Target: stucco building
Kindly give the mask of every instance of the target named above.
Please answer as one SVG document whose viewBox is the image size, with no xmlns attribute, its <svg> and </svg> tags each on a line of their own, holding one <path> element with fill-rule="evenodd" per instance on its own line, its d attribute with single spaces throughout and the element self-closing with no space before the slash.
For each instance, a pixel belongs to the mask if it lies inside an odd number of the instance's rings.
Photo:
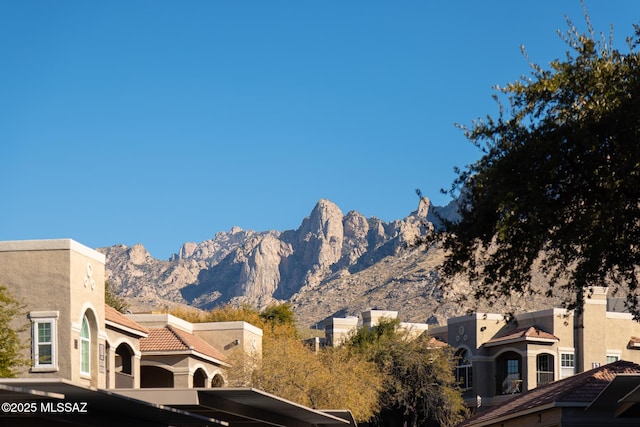
<svg viewBox="0 0 640 427">
<path fill-rule="evenodd" d="M 230 389 L 225 387 L 229 355 L 237 350 L 259 357 L 262 351 L 262 330 L 245 322 L 220 322 L 193 324 L 168 314 L 123 314 L 105 305 L 105 255 L 69 239 L 0 242 L 0 283 L 25 305 L 25 315 L 14 319 L 14 329 L 19 331 L 29 363 L 14 379 L 0 379 L 0 397 L 4 403 L 0 415 L 0 424 L 33 426 L 102 425 L 195 426 L 225 425 L 240 426 L 249 423 L 256 426 L 346 426 L 355 424 L 349 411 L 324 412 L 311 409 L 253 389 Z"/>
<path fill-rule="evenodd" d="M 0 282 L 8 288 L 16 298 L 24 302 L 27 312 L 26 319 L 16 319 L 16 329 L 28 323 L 22 334 L 32 364 L 19 375 L 26 378 L 58 378 L 68 380 L 75 384 L 100 388 L 179 387 L 219 387 L 225 384 L 226 359 L 232 351 L 243 350 L 248 353 L 262 353 L 262 330 L 245 322 L 225 322 L 192 324 L 169 314 L 135 314 L 125 315 L 104 304 L 105 258 L 103 254 L 69 239 L 53 240 L 0 242 Z"/>
<path fill-rule="evenodd" d="M 479 313 L 448 319 L 447 325 L 428 328 L 430 334 L 456 348 L 457 361 L 456 375 L 464 391 L 465 400 L 469 406 L 496 406 L 517 394 L 618 360 L 640 363 L 640 347 L 637 343 L 640 336 L 640 323 L 636 322 L 629 313 L 617 312 L 610 309 L 614 301 L 607 298 L 607 288 L 596 288 L 590 298 L 586 299 L 583 313 L 579 315 L 556 308 L 519 314 L 512 322 L 506 323 L 501 314 Z"/>
</svg>

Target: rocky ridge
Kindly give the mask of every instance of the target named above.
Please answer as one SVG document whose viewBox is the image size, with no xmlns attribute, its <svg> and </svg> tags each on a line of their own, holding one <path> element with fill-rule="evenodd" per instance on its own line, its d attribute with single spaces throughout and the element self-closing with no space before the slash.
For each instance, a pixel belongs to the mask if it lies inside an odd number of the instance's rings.
<svg viewBox="0 0 640 427">
<path fill-rule="evenodd" d="M 337 205 L 327 200 L 320 200 L 296 230 L 258 232 L 234 227 L 230 231 L 217 233 L 213 239 L 199 243 L 187 242 L 168 261 L 154 259 L 140 243 L 131 247 L 120 245 L 98 249 L 106 255 L 107 279 L 119 294 L 128 298 L 134 310 L 156 309 L 163 306 L 185 305 L 206 309 L 227 303 L 237 304 L 245 303 L 262 308 L 274 302 L 290 301 L 301 325 L 314 325 L 328 317 L 358 314 L 368 308 L 398 310 L 403 321 L 438 322 L 449 316 L 462 314 L 464 309 L 452 302 L 452 296 L 465 290 L 463 283 L 456 284 L 445 292 L 438 285 L 436 269 L 443 256 L 439 248 L 414 245 L 415 241 L 434 232 L 434 208 L 448 213 L 454 211 L 451 207 L 433 208 L 427 198 L 422 198 L 417 209 L 404 219 L 388 222 L 352 211 L 344 215 Z"/>
</svg>

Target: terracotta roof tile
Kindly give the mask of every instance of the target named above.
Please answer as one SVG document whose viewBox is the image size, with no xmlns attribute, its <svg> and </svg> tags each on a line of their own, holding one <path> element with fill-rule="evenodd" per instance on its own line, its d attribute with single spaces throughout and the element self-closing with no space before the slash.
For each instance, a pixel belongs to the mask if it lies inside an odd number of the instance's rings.
<svg viewBox="0 0 640 427">
<path fill-rule="evenodd" d="M 140 347 L 142 352 L 161 351 L 193 351 L 212 358 L 222 361 L 226 359 L 218 350 L 199 337 L 195 335 L 170 326 L 160 328 L 153 328 L 149 329 L 149 336 L 140 340 Z"/>
<path fill-rule="evenodd" d="M 517 329 L 505 332 L 503 335 L 497 336 L 487 341 L 485 344 L 492 344 L 494 345 L 506 341 L 534 339 L 559 341 L 559 338 L 535 326 Z"/>
<path fill-rule="evenodd" d="M 625 361 L 618 361 L 542 386 L 519 395 L 499 406 L 494 407 L 463 422 L 458 427 L 475 425 L 511 415 L 515 416 L 519 412 L 554 403 L 574 404 L 578 406 L 587 407 L 618 374 L 635 374 L 640 373 L 640 365 Z"/>
<path fill-rule="evenodd" d="M 149 330 L 144 327 L 118 311 L 112 307 L 105 305 L 105 320 L 134 330 L 148 335 Z"/>
<path fill-rule="evenodd" d="M 448 347 L 447 343 L 435 337 L 430 337 L 430 338 L 427 343 L 427 347 L 430 348 L 441 348 Z"/>
</svg>

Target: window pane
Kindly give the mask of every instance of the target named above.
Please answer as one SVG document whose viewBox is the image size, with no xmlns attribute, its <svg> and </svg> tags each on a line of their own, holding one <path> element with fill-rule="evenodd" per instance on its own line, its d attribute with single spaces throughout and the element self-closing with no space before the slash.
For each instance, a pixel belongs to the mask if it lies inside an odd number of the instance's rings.
<svg viewBox="0 0 640 427">
<path fill-rule="evenodd" d="M 88 341 L 82 340 L 81 343 L 81 372 L 88 373 L 89 371 L 90 350 L 90 346 Z"/>
<path fill-rule="evenodd" d="M 38 323 L 38 342 L 41 343 L 50 343 L 51 341 L 51 323 Z"/>
<path fill-rule="evenodd" d="M 49 344 L 41 344 L 39 345 L 38 346 L 38 365 L 48 365 L 52 364 L 52 346 Z"/>
<path fill-rule="evenodd" d="M 80 336 L 83 338 L 90 338 L 89 327 L 88 322 L 86 317 L 87 316 L 83 317 L 81 332 Z"/>
<path fill-rule="evenodd" d="M 574 354 L 565 353 L 561 355 L 561 366 L 564 367 L 574 367 Z"/>
</svg>

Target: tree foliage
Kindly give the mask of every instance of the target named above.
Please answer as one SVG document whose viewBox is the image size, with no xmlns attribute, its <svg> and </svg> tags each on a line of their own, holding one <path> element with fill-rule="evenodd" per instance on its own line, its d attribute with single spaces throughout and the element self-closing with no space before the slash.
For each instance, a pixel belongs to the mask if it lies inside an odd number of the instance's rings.
<svg viewBox="0 0 640 427">
<path fill-rule="evenodd" d="M 640 59 L 636 50 L 640 39 L 640 28 L 636 26 L 634 36 L 627 39 L 628 51 L 613 48 L 613 37 L 596 36 L 585 9 L 587 33 L 580 33 L 568 18 L 568 31 L 559 34 L 569 48 L 565 58 L 552 61 L 548 70 L 531 62 L 531 76 L 498 88 L 495 97 L 500 107 L 499 116 L 475 121 L 471 127 L 463 127 L 469 140 L 483 151 L 481 159 L 460 171 L 450 191 L 459 196 L 461 220 L 447 223 L 444 245 L 449 253 L 443 267 L 445 278 L 464 273 L 475 286 L 475 297 L 492 301 L 513 293 L 524 295 L 536 292 L 530 286 L 533 269 L 539 269 L 549 280 L 548 295 L 563 294 L 567 308 L 581 309 L 585 298 L 593 287 L 609 285 L 627 291 L 627 304 L 636 318 L 640 318 L 638 303 L 638 269 L 640 258 Z"/>
<path fill-rule="evenodd" d="M 449 348 L 433 348 L 429 346 L 427 337 L 412 338 L 408 332 L 400 330 L 398 320 L 381 319 L 378 325 L 372 328 L 361 328 L 344 346 L 361 353 L 375 364 L 384 377 L 380 402 L 380 411 L 372 420 L 374 425 L 395 426 L 454 426 L 462 420 L 464 412 L 464 404 L 453 374 L 454 368 L 454 358 Z"/>
<path fill-rule="evenodd" d="M 172 314 L 192 322 L 244 321 L 263 329 L 262 354 L 246 354 L 240 351 L 230 356 L 229 361 L 231 365 L 227 372 L 229 386 L 254 387 L 303 405 L 318 409 L 348 408 L 357 420 L 365 421 L 371 418 L 377 410 L 382 378 L 375 365 L 360 354 L 349 352 L 345 349 L 323 349 L 317 353 L 304 343 L 297 332 L 294 315 L 289 304 L 271 305 L 261 312 L 247 305 L 236 307 L 228 305 L 206 312 L 181 309 L 172 310 Z"/>
<path fill-rule="evenodd" d="M 28 363 L 24 357 L 23 352 L 25 346 L 20 339 L 19 334 L 24 328 L 24 326 L 15 324 L 18 318 L 24 312 L 24 305 L 14 298 L 6 286 L 0 285 L 0 378 L 15 377 L 20 368 Z"/>
<path fill-rule="evenodd" d="M 107 281 L 105 281 L 105 303 L 111 307 L 122 313 L 125 313 L 129 307 L 129 305 L 125 298 L 121 297 L 122 296 L 117 295 L 111 284 Z"/>
</svg>

